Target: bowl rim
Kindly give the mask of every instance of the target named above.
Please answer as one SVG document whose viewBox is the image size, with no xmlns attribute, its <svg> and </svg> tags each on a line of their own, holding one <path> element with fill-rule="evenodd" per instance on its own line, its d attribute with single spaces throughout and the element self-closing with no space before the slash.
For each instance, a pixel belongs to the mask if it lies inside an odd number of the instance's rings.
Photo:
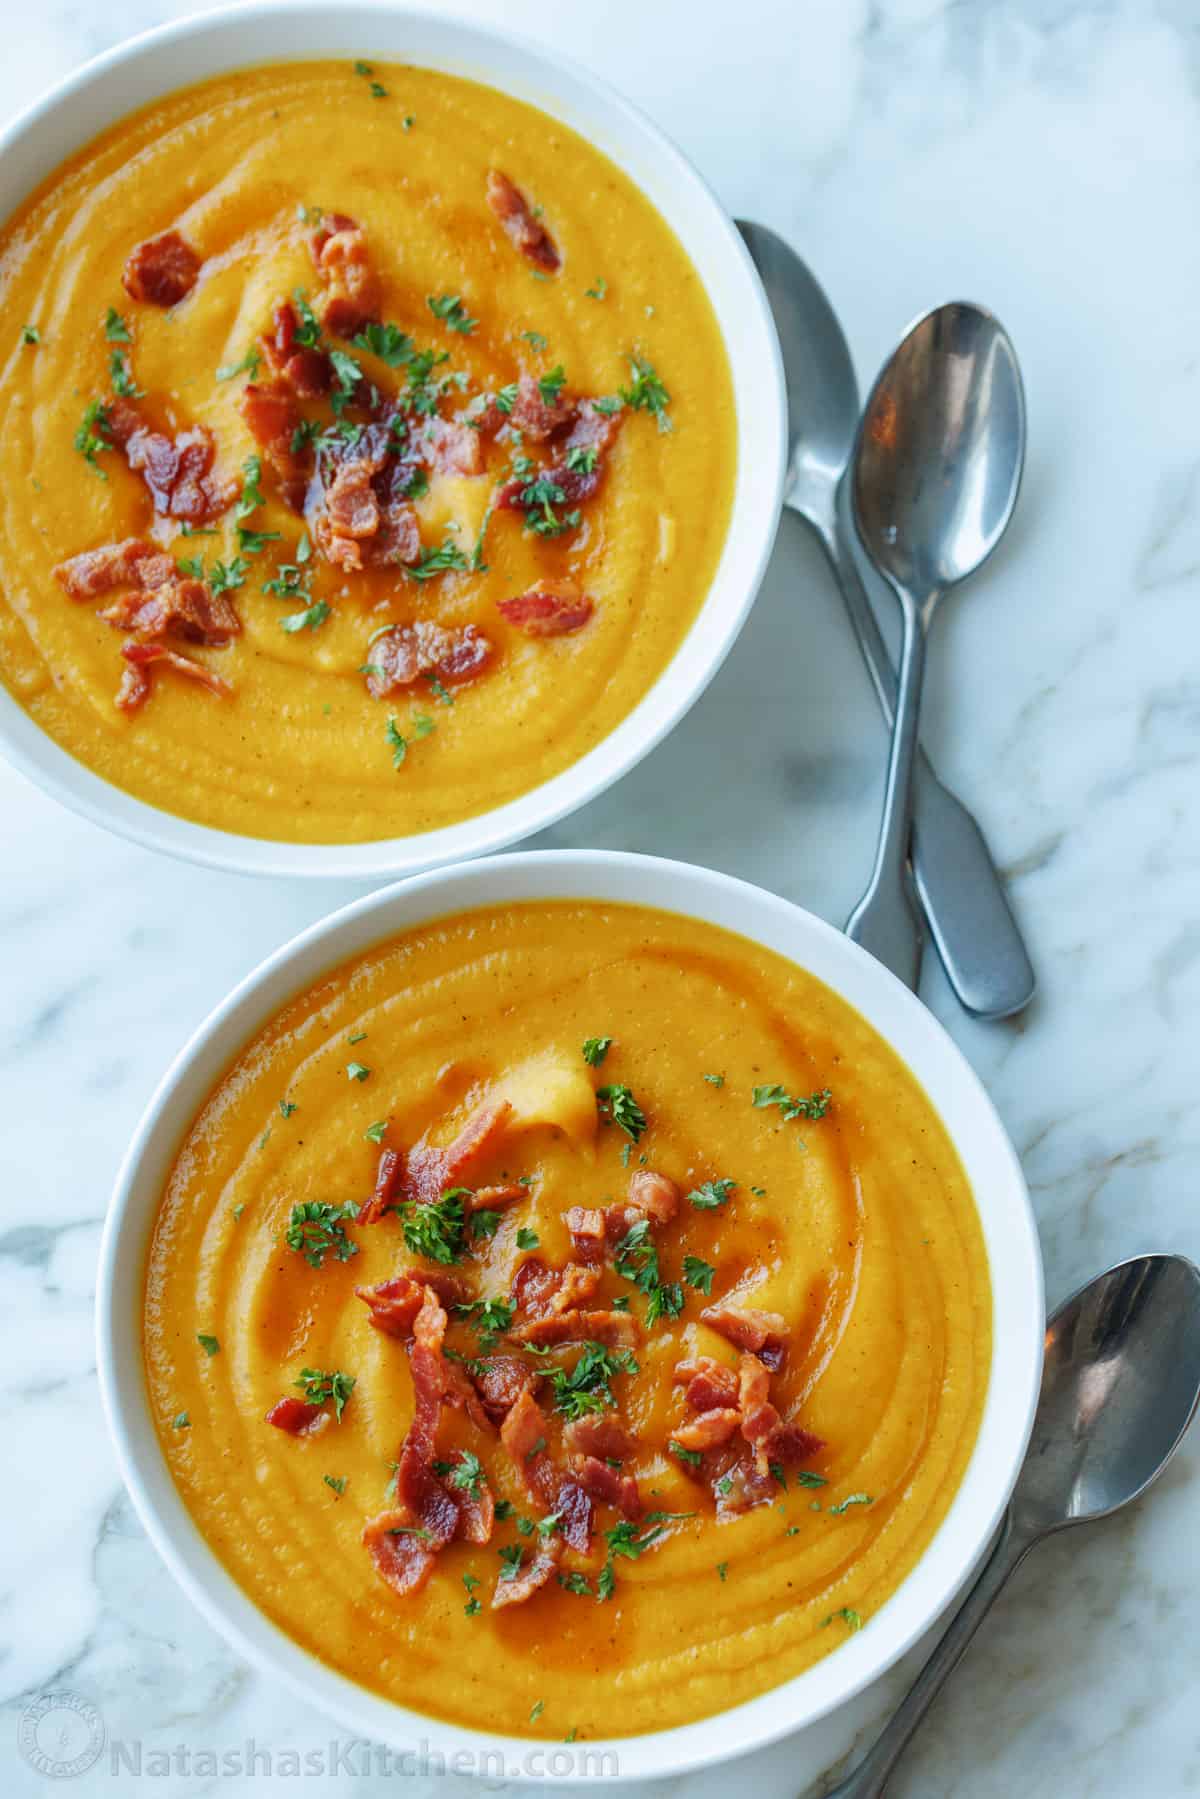
<svg viewBox="0 0 1200 1799">
<path fill-rule="evenodd" d="M 699 699 L 731 651 L 761 586 L 781 516 L 787 454 L 786 391 L 780 346 L 764 290 L 732 219 L 697 168 L 645 112 L 578 62 L 522 36 L 442 9 L 375 0 L 249 0 L 162 24 L 109 48 L 50 88 L 0 130 L 0 215 L 5 219 L 67 157 L 107 126 L 167 92 L 271 59 L 251 48 L 283 19 L 292 33 L 310 32 L 304 51 L 283 59 L 298 62 L 374 48 L 374 54 L 487 82 L 563 121 L 615 162 L 663 217 L 704 281 L 730 361 L 738 455 L 729 525 L 720 557 L 699 612 L 650 689 L 601 741 L 568 767 L 502 805 L 432 831 L 359 843 L 308 844 L 243 835 L 193 821 L 142 800 L 93 771 L 50 737 L 0 683 L 0 753 L 33 783 L 91 822 L 156 851 L 228 872 L 321 879 L 389 881 L 497 850 L 541 831 L 597 797 L 649 754 Z M 96 106 L 124 81 L 131 87 L 126 99 Z M 28 178 L 5 173 L 32 158 L 37 171 Z M 189 75 L 180 83 L 178 53 L 187 48 Z"/>
<path fill-rule="evenodd" d="M 352 902 L 303 930 L 254 968 L 195 1030 L 160 1080 L 123 1159 L 103 1232 L 97 1288 L 97 1360 L 103 1404 L 121 1473 L 142 1523 L 170 1571 L 209 1622 L 247 1661 L 282 1680 L 356 1735 L 411 1749 L 414 1739 L 444 1754 L 502 1752 L 509 1770 L 545 1740 L 488 1734 L 408 1710 L 366 1689 L 310 1655 L 264 1615 L 218 1560 L 187 1512 L 161 1454 L 144 1379 L 141 1318 L 145 1255 L 165 1176 L 200 1105 L 235 1055 L 279 1006 L 331 968 L 421 921 L 483 906 L 556 898 L 642 904 L 719 924 L 808 968 L 864 1016 L 919 1079 L 965 1165 L 983 1225 L 992 1288 L 993 1344 L 988 1393 L 976 1443 L 951 1507 L 918 1563 L 871 1620 L 819 1663 L 766 1693 L 688 1725 L 578 1745 L 596 1756 L 616 1753 L 620 1781 L 677 1775 L 759 1749 L 839 1709 L 893 1665 L 946 1608 L 984 1554 L 1007 1504 L 1030 1438 L 1040 1379 L 1045 1314 L 1040 1250 L 1030 1200 L 1016 1154 L 981 1082 L 939 1022 L 889 971 L 827 923 L 788 901 L 725 873 L 627 851 L 523 851 L 419 875 Z M 596 1775 L 580 1757 L 580 1771 L 552 1776 L 565 1784 L 585 1784 Z"/>
</svg>

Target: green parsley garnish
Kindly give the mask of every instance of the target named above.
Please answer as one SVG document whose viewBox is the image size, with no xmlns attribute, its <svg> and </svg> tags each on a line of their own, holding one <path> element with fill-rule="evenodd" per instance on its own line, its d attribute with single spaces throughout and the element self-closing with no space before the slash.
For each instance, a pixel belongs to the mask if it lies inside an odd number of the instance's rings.
<svg viewBox="0 0 1200 1799">
<path fill-rule="evenodd" d="M 371 1124 L 363 1134 L 366 1139 L 378 1145 L 382 1140 L 386 1132 L 388 1120 L 384 1119 Z"/>
<path fill-rule="evenodd" d="M 346 1072 L 348 1079 L 360 1082 L 366 1081 L 371 1072 L 371 1068 L 357 1061 L 352 1061 L 346 1065 Z"/>
<path fill-rule="evenodd" d="M 534 330 L 527 330 L 520 334 L 523 340 L 528 343 L 535 353 L 542 353 L 547 347 L 548 340 L 541 333 Z"/>
<path fill-rule="evenodd" d="M 687 1199 L 697 1209 L 717 1209 L 728 1201 L 738 1184 L 731 1179 L 707 1180 L 688 1194 Z"/>
<path fill-rule="evenodd" d="M 533 1250 L 539 1247 L 540 1240 L 536 1232 L 526 1227 L 520 1227 L 516 1234 L 516 1247 L 521 1250 Z"/>
<path fill-rule="evenodd" d="M 172 1428 L 177 1429 L 190 1428 L 191 1422 L 189 1415 L 186 1410 L 178 1413 L 171 1421 Z"/>
<path fill-rule="evenodd" d="M 355 346 L 377 356 L 393 369 L 411 362 L 414 348 L 412 338 L 392 323 L 372 323 L 367 324 L 352 340 Z"/>
<path fill-rule="evenodd" d="M 104 333 L 107 340 L 114 343 L 128 344 L 132 343 L 132 336 L 126 322 L 113 306 L 108 307 L 104 324 Z"/>
<path fill-rule="evenodd" d="M 599 277 L 594 286 L 585 290 L 586 296 L 598 300 L 602 300 L 606 297 L 607 289 L 607 283 L 604 277 Z"/>
<path fill-rule="evenodd" d="M 602 1064 L 613 1041 L 612 1037 L 593 1037 L 586 1040 L 582 1047 L 582 1054 L 585 1062 L 594 1067 Z"/>
<path fill-rule="evenodd" d="M 242 557 L 238 556 L 228 565 L 220 561 L 215 562 L 209 580 L 214 594 L 239 588 L 244 584 L 249 571 L 248 566 Z"/>
<path fill-rule="evenodd" d="M 283 1118 L 288 1118 L 298 1109 L 297 1104 L 284 1098 L 279 1101 L 279 1109 Z"/>
<path fill-rule="evenodd" d="M 121 398 L 136 399 L 144 396 L 144 391 L 136 385 L 129 364 L 127 356 L 119 350 L 114 349 L 111 353 L 109 359 L 110 380 L 114 393 Z"/>
<path fill-rule="evenodd" d="M 564 367 L 560 364 L 547 374 L 539 378 L 537 384 L 540 396 L 547 406 L 553 406 L 557 404 L 566 379 Z"/>
<path fill-rule="evenodd" d="M 40 330 L 32 324 L 26 324 L 21 328 L 20 339 L 22 346 L 38 346 L 41 342 Z"/>
<path fill-rule="evenodd" d="M 281 628 L 286 632 L 293 634 L 305 629 L 315 630 L 321 626 L 330 615 L 331 609 L 325 601 L 318 600 L 302 611 L 285 616 L 279 620 Z"/>
<path fill-rule="evenodd" d="M 294 1385 L 303 1392 L 306 1402 L 321 1405 L 333 1401 L 336 1420 L 340 1422 L 344 1407 L 356 1384 L 356 1378 L 339 1370 L 327 1371 L 318 1369 L 304 1368 Z"/>
<path fill-rule="evenodd" d="M 611 1084 L 597 1089 L 598 1106 L 602 1120 L 616 1124 L 635 1143 L 648 1126 L 645 1115 L 629 1087 L 623 1084 Z"/>
<path fill-rule="evenodd" d="M 427 296 L 427 304 L 431 313 L 452 331 L 459 334 L 470 334 L 478 324 L 478 319 L 468 316 L 460 296 L 447 294 L 436 296 Z"/>
<path fill-rule="evenodd" d="M 339 1497 L 344 1493 L 347 1483 L 347 1477 L 337 1477 L 326 1474 L 321 1478 Z"/>
<path fill-rule="evenodd" d="M 456 1462 L 437 1461 L 433 1463 L 434 1472 L 448 1479 L 451 1486 L 478 1498 L 482 1486 L 486 1481 L 485 1471 L 478 1457 L 470 1450 L 459 1450 Z"/>
<path fill-rule="evenodd" d="M 247 373 L 252 381 L 256 379 L 262 357 L 256 347 L 251 347 L 239 361 L 217 367 L 216 378 L 220 381 L 227 381 L 243 373 Z"/>
<path fill-rule="evenodd" d="M 302 1254 L 312 1268 L 321 1268 L 327 1254 L 332 1253 L 338 1261 L 346 1261 L 358 1253 L 358 1245 L 346 1236 L 344 1221 L 356 1216 L 357 1208 L 351 1201 L 339 1207 L 321 1201 L 307 1201 L 294 1204 L 285 1237 L 287 1247 Z"/>
<path fill-rule="evenodd" d="M 873 1496 L 864 1492 L 858 1492 L 850 1495 L 837 1504 L 830 1505 L 827 1509 L 830 1515 L 840 1515 L 845 1513 L 849 1507 L 858 1505 L 871 1506 L 874 1502 Z"/>
<path fill-rule="evenodd" d="M 467 557 L 448 535 L 441 546 L 425 550 L 415 564 L 405 566 L 404 573 L 408 579 L 420 582 L 427 581 L 447 571 L 464 571 L 470 567 Z"/>
<path fill-rule="evenodd" d="M 752 1106 L 760 1109 L 778 1105 L 784 1119 L 788 1121 L 798 1117 L 814 1120 L 823 1119 L 827 1114 L 832 1098 L 831 1090 L 827 1089 L 816 1091 L 806 1097 L 793 1097 L 778 1083 L 753 1087 L 752 1096 Z"/>
<path fill-rule="evenodd" d="M 401 1211 L 402 1231 L 406 1245 L 414 1253 L 443 1264 L 456 1263 L 462 1255 L 464 1234 L 463 1189 L 452 1189 L 443 1194 L 438 1201 L 406 1204 Z"/>
<path fill-rule="evenodd" d="M 631 386 L 619 390 L 621 400 L 633 410 L 646 410 L 655 417 L 660 432 L 671 432 L 672 424 L 667 412 L 670 401 L 670 394 L 650 363 L 636 354 L 629 357 L 632 377 Z"/>
<path fill-rule="evenodd" d="M 863 1625 L 863 1620 L 858 1612 L 848 1607 L 842 1607 L 822 1621 L 821 1628 L 825 1628 L 833 1623 L 835 1619 L 842 1619 L 852 1633 L 861 1629 Z"/>
<path fill-rule="evenodd" d="M 557 1368 L 548 1371 L 554 1394 L 555 1409 L 571 1420 L 613 1407 L 616 1403 L 609 1384 L 617 1373 L 637 1374 L 638 1363 L 630 1351 L 610 1351 L 600 1343 L 588 1342 L 572 1370 Z"/>
<path fill-rule="evenodd" d="M 717 1088 L 723 1087 L 725 1083 L 725 1078 L 724 1074 L 705 1073 L 703 1076 L 705 1082 Z"/>
<path fill-rule="evenodd" d="M 493 1348 L 499 1336 L 510 1329 L 515 1313 L 515 1307 L 512 1301 L 500 1297 L 456 1304 L 454 1310 L 456 1314 L 465 1318 L 479 1334 L 480 1349 L 487 1352 Z"/>
<path fill-rule="evenodd" d="M 529 1716 L 529 1723 L 536 1722 L 541 1715 L 544 1709 L 544 1701 L 539 1699 L 531 1709 Z"/>
<path fill-rule="evenodd" d="M 214 1335 L 197 1333 L 197 1341 L 204 1350 L 206 1354 L 210 1358 L 219 1352 L 220 1346 L 218 1338 Z"/>
<path fill-rule="evenodd" d="M 700 1465 L 702 1457 L 700 1452 L 685 1448 L 672 1438 L 668 1440 L 667 1447 L 669 1452 L 690 1466 L 696 1467 Z"/>
<path fill-rule="evenodd" d="M 702 1259 L 693 1255 L 685 1255 L 683 1265 L 683 1276 L 686 1283 L 694 1289 L 707 1296 L 711 1296 L 715 1268 Z"/>
<path fill-rule="evenodd" d="M 74 438 L 74 447 L 102 479 L 108 480 L 107 471 L 100 467 L 97 458 L 99 454 L 114 447 L 109 431 L 109 409 L 102 401 L 94 400 L 87 407 Z"/>
</svg>

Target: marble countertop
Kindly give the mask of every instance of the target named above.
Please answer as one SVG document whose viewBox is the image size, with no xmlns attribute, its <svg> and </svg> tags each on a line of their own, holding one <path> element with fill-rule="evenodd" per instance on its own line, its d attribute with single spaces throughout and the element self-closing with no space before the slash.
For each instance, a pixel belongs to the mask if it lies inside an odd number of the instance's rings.
<svg viewBox="0 0 1200 1799">
<path fill-rule="evenodd" d="M 1196 295 L 1200 287 L 1200 32 L 1192 0 L 801 0 L 743 0 L 734 13 L 681 0 L 605 0 L 548 10 L 540 0 L 458 0 L 581 57 L 648 109 L 698 162 L 730 209 L 770 222 L 809 258 L 841 312 L 865 383 L 910 317 L 938 299 L 967 295 L 992 305 L 1015 336 L 1030 393 L 1031 455 L 1017 519 L 1000 556 L 940 618 L 930 663 L 926 739 L 942 772 L 975 809 L 1006 872 L 1041 975 L 1038 1000 L 1019 1022 L 984 1026 L 961 1015 L 932 959 L 921 991 L 982 1075 L 1022 1155 L 1040 1222 L 1052 1302 L 1109 1261 L 1146 1247 L 1200 1253 L 1200 1209 L 1194 1203 L 1200 1057 L 1200 454 Z M 114 1777 L 105 1756 L 71 1791 L 294 1793 L 278 1752 L 328 1745 L 336 1730 L 234 1656 L 175 1589 L 123 1498 L 99 1409 L 92 1338 L 94 1271 L 102 1216 L 120 1153 L 167 1059 L 231 984 L 285 938 L 353 890 L 239 879 L 161 860 L 82 823 L 1 766 L 3 956 L 0 1328 L 6 1479 L 0 1486 L 2 1789 L 17 1796 L 49 1788 L 17 1755 L 18 1719 L 37 1695 L 65 1688 L 96 1704 L 112 1736 L 220 1752 L 253 1741 L 275 1752 L 274 1773 L 219 1780 L 180 1761 L 167 1777 Z M 1148 1791 L 1168 1799 L 1200 1784 L 1196 1436 L 1149 1500 L 1112 1524 L 1051 1543 L 1017 1577 L 889 1789 L 899 1795 L 1103 1799 Z M 884 739 L 840 606 L 804 528 L 787 517 L 757 609 L 723 673 L 675 735 L 617 788 L 542 841 L 632 848 L 716 864 L 841 921 L 865 880 L 877 817 Z M 55 0 L 23 16 L 0 67 L 0 115 L 118 39 L 190 8 L 161 0 Z M 689 1784 L 689 1793 L 796 1794 L 801 1758 L 789 1743 Z M 867 1738 L 912 1675 L 902 1666 L 814 1739 L 822 1768 Z M 359 1762 L 323 1777 L 314 1791 L 378 1799 L 396 1780 Z"/>
</svg>

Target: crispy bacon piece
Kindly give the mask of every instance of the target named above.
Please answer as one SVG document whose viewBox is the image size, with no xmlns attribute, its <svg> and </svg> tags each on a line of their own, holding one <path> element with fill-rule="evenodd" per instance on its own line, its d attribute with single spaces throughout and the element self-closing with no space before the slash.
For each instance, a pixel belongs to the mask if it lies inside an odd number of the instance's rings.
<svg viewBox="0 0 1200 1799">
<path fill-rule="evenodd" d="M 777 1370 L 783 1363 L 788 1333 L 786 1320 L 780 1314 L 724 1303 L 706 1307 L 700 1314 L 701 1320 L 739 1349 L 755 1355 L 770 1369 Z"/>
<path fill-rule="evenodd" d="M 518 1183 L 512 1183 L 478 1187 L 464 1199 L 464 1210 L 469 1215 L 477 1211 L 500 1210 L 529 1196 L 528 1189 Z"/>
<path fill-rule="evenodd" d="M 561 265 L 561 257 L 554 241 L 546 227 L 536 216 L 526 197 L 510 178 L 496 167 L 488 170 L 486 194 L 488 204 L 514 246 L 539 269 L 547 273 L 556 273 Z"/>
<path fill-rule="evenodd" d="M 558 1515 L 560 1533 L 564 1542 L 571 1548 L 585 1554 L 589 1548 L 593 1509 L 591 1497 L 578 1478 L 571 1474 L 564 1475 L 550 1464 L 556 1488 L 553 1497 L 553 1509 Z"/>
<path fill-rule="evenodd" d="M 510 422 L 519 423 L 518 414 L 531 420 L 534 428 L 524 434 L 534 439 L 555 434 L 571 420 L 571 429 L 562 444 L 562 454 L 539 472 L 539 477 L 557 486 L 562 496 L 555 504 L 574 507 L 591 498 L 601 486 L 605 473 L 605 454 L 621 428 L 624 412 L 600 412 L 593 401 L 585 399 L 572 406 L 565 402 L 556 423 L 552 423 L 559 409 L 545 407 L 535 383 L 531 394 L 526 389 L 523 402 L 520 387 Z M 498 489 L 494 503 L 499 510 L 524 510 L 524 495 L 531 478 L 527 475 L 511 478 Z"/>
<path fill-rule="evenodd" d="M 532 1561 L 521 1566 L 514 1574 L 498 1580 L 492 1599 L 492 1609 L 498 1609 L 526 1602 L 551 1579 L 556 1571 L 561 1555 L 561 1547 L 555 1536 L 540 1544 Z"/>
<path fill-rule="evenodd" d="M 549 1268 L 540 1257 L 530 1256 L 517 1267 L 513 1278 L 512 1297 L 517 1308 L 532 1317 L 543 1315 L 560 1284 L 561 1277 L 558 1271 Z"/>
<path fill-rule="evenodd" d="M 378 1222 L 393 1203 L 397 1189 L 404 1172 L 404 1157 L 401 1151 L 384 1147 L 379 1157 L 374 1188 L 371 1195 L 361 1205 L 355 1221 L 361 1226 Z"/>
<path fill-rule="evenodd" d="M 677 1184 L 668 1177 L 648 1169 L 636 1170 L 631 1176 L 629 1184 L 629 1204 L 658 1223 L 668 1223 L 676 1216 L 681 1199 L 681 1193 Z"/>
<path fill-rule="evenodd" d="M 741 1414 L 737 1409 L 714 1408 L 702 1411 L 693 1419 L 675 1429 L 671 1440 L 687 1451 L 702 1451 L 725 1444 L 737 1431 L 741 1422 Z"/>
<path fill-rule="evenodd" d="M 513 1298 L 518 1307 L 534 1322 L 565 1316 L 575 1317 L 581 1305 L 593 1297 L 600 1283 L 601 1273 L 597 1268 L 581 1263 L 569 1263 L 559 1270 L 549 1269 L 539 1257 L 530 1257 L 517 1269 L 513 1284 Z"/>
<path fill-rule="evenodd" d="M 578 1309 L 595 1295 L 600 1283 L 601 1275 L 598 1269 L 575 1263 L 569 1263 L 562 1269 L 558 1289 L 549 1300 L 548 1315 L 557 1316 Z"/>
<path fill-rule="evenodd" d="M 322 313 L 322 321 L 326 329 L 336 336 L 351 337 L 379 315 L 379 284 L 371 266 L 366 234 L 358 222 L 346 215 L 330 213 L 310 241 L 317 271 L 328 280 L 328 295 Z"/>
<path fill-rule="evenodd" d="M 510 1332 L 514 1340 L 540 1347 L 572 1342 L 597 1342 L 611 1348 L 634 1348 L 640 1340 L 639 1326 L 631 1313 L 607 1310 L 588 1310 L 570 1309 L 554 1315 L 533 1319 Z"/>
<path fill-rule="evenodd" d="M 780 1492 L 778 1485 L 770 1474 L 759 1470 L 750 1455 L 742 1455 L 729 1462 L 718 1461 L 712 1469 L 712 1483 L 718 1518 L 738 1515 L 759 1505 L 772 1502 Z"/>
<path fill-rule="evenodd" d="M 265 1422 L 294 1435 L 307 1432 L 323 1412 L 322 1404 L 305 1401 L 293 1396 L 285 1396 L 277 1401 L 265 1415 Z"/>
<path fill-rule="evenodd" d="M 632 1519 L 640 1516 L 643 1508 L 637 1482 L 633 1476 L 621 1473 L 592 1455 L 578 1457 L 573 1464 L 576 1479 L 592 1501 L 613 1505 L 626 1517 Z"/>
<path fill-rule="evenodd" d="M 259 339 L 266 357 L 276 375 L 300 398 L 318 398 L 328 393 L 333 381 L 332 365 L 328 354 L 315 346 L 298 344 L 296 340 L 299 324 L 295 309 L 289 300 L 281 299 L 274 305 L 271 332 Z"/>
<path fill-rule="evenodd" d="M 678 1362 L 673 1375 L 674 1383 L 686 1385 L 685 1402 L 693 1411 L 704 1411 L 722 1408 L 737 1407 L 739 1402 L 739 1381 L 736 1371 L 708 1357 L 702 1356 Z"/>
<path fill-rule="evenodd" d="M 460 421 L 431 416 L 423 426 L 415 443 L 423 459 L 434 472 L 456 476 L 476 476 L 483 472 L 482 446 L 479 431 Z"/>
<path fill-rule="evenodd" d="M 414 1269 L 372 1286 L 355 1287 L 355 1293 L 370 1309 L 372 1325 L 385 1334 L 403 1338 L 411 1336 L 427 1290 L 432 1290 L 443 1306 L 460 1303 L 464 1298 L 466 1289 L 458 1278 L 448 1273 L 418 1270 Z"/>
<path fill-rule="evenodd" d="M 501 1441 L 515 1463 L 523 1467 L 536 1451 L 539 1444 L 544 1445 L 547 1421 L 545 1415 L 529 1390 L 525 1389 L 514 1400 L 501 1427 Z"/>
<path fill-rule="evenodd" d="M 122 647 L 121 653 L 136 673 L 131 681 L 127 674 L 118 693 L 116 703 L 124 711 L 135 711 L 149 695 L 150 687 L 147 671 L 151 666 L 162 665 L 206 687 L 218 697 L 231 698 L 234 690 L 224 680 L 202 664 L 159 643 L 129 640 Z"/>
<path fill-rule="evenodd" d="M 579 630 L 593 615 L 594 601 L 564 582 L 557 590 L 542 586 L 535 586 L 522 595 L 498 601 L 499 610 L 508 622 L 533 637 L 559 636 Z"/>
<path fill-rule="evenodd" d="M 622 1460 L 633 1454 L 637 1448 L 636 1440 L 623 1424 L 610 1416 L 585 1415 L 568 1423 L 564 1431 L 564 1444 L 570 1453 L 606 1460 Z"/>
<path fill-rule="evenodd" d="M 100 612 L 100 616 L 115 627 L 157 637 L 173 632 L 190 641 L 211 646 L 224 646 L 242 631 L 241 622 L 227 594 L 214 594 L 206 581 L 189 577 L 168 580 L 148 591 L 131 591 Z"/>
<path fill-rule="evenodd" d="M 425 1542 L 417 1532 L 425 1528 L 413 1524 L 407 1507 L 389 1509 L 366 1522 L 360 1538 L 369 1552 L 377 1572 L 399 1596 L 405 1597 L 423 1587 L 433 1569 L 437 1551 L 445 1544 Z"/>
<path fill-rule="evenodd" d="M 506 1130 L 513 1105 L 506 1099 L 491 1099 L 483 1102 L 473 1111 L 456 1137 L 445 1149 L 420 1143 L 409 1152 L 404 1188 L 408 1197 L 419 1202 L 436 1201 L 447 1188 L 467 1184 L 467 1176 L 486 1156 L 494 1151 Z"/>
<path fill-rule="evenodd" d="M 494 1527 L 495 1505 L 490 1488 L 482 1484 L 478 1493 L 463 1491 L 459 1494 L 460 1517 L 458 1534 L 463 1540 L 479 1545 L 485 1545 L 490 1542 Z"/>
<path fill-rule="evenodd" d="M 575 1253 L 584 1263 L 594 1263 L 603 1259 L 607 1246 L 606 1219 L 604 1209 L 575 1206 L 568 1209 L 565 1219 Z"/>
<path fill-rule="evenodd" d="M 521 1359 L 514 1356 L 496 1355 L 472 1363 L 468 1372 L 488 1419 L 495 1424 L 502 1424 L 508 1413 L 525 1392 L 535 1396 L 543 1377 Z"/>
<path fill-rule="evenodd" d="M 501 1425 L 501 1441 L 516 1465 L 531 1495 L 559 1517 L 559 1531 L 563 1540 L 573 1548 L 586 1552 L 590 1542 L 592 1506 L 590 1497 L 574 1476 L 559 1469 L 545 1451 L 547 1419 L 530 1391 L 525 1390 L 518 1396 Z"/>
<path fill-rule="evenodd" d="M 769 1434 L 763 1446 L 765 1458 L 768 1464 L 775 1462 L 788 1467 L 807 1460 L 825 1447 L 825 1440 L 800 1426 L 792 1424 L 780 1423 Z"/>
<path fill-rule="evenodd" d="M 295 513 L 303 511 L 308 480 L 305 461 L 292 447 L 301 416 L 290 388 L 280 379 L 267 383 L 248 383 L 239 402 L 243 418 L 255 442 L 264 453 L 279 482 L 283 500 Z"/>
<path fill-rule="evenodd" d="M 453 628 L 440 626 L 431 620 L 420 619 L 411 624 L 392 626 L 375 637 L 368 648 L 366 688 L 377 700 L 411 685 L 423 676 L 432 676 L 447 685 L 468 681 L 483 670 L 493 656 L 492 642 L 473 624 Z"/>
<path fill-rule="evenodd" d="M 148 698 L 150 693 L 150 680 L 148 674 L 141 668 L 127 663 L 122 671 L 122 675 L 114 703 L 119 710 L 128 713 L 137 712 Z"/>
<path fill-rule="evenodd" d="M 201 266 L 201 259 L 193 247 L 173 228 L 157 237 L 139 243 L 130 254 L 124 268 L 122 279 L 125 290 L 134 301 L 168 308 L 177 304 L 188 295 L 194 286 Z"/>
<path fill-rule="evenodd" d="M 341 462 L 331 484 L 325 488 L 321 510 L 314 520 L 314 535 L 321 552 L 335 566 L 348 571 L 360 571 L 364 565 L 361 540 L 375 537 L 382 522 L 382 512 L 372 483 L 377 466 L 370 460 L 354 459 Z"/>
<path fill-rule="evenodd" d="M 208 430 L 196 425 L 173 436 L 150 427 L 134 405 L 118 399 L 109 406 L 107 416 L 108 431 L 114 443 L 123 450 L 130 469 L 142 476 L 157 513 L 194 524 L 207 522 L 228 508 L 236 494 L 233 486 L 214 477 L 215 442 Z"/>
<path fill-rule="evenodd" d="M 517 392 L 507 421 L 529 442 L 544 442 L 567 428 L 574 416 L 574 404 L 561 387 L 547 395 L 538 380 L 527 371 L 518 378 Z M 498 504 L 505 505 L 506 501 L 498 500 Z"/>
<path fill-rule="evenodd" d="M 126 587 L 148 590 L 174 578 L 176 571 L 173 559 L 147 540 L 136 537 L 82 552 L 55 566 L 52 572 L 71 598 L 80 601 L 92 599 Z"/>
</svg>

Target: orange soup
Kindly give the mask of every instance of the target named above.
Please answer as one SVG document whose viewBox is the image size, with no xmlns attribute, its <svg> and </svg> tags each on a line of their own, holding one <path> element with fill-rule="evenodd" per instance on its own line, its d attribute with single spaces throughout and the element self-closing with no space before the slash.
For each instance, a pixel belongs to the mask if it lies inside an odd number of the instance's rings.
<svg viewBox="0 0 1200 1799">
<path fill-rule="evenodd" d="M 198 1530 L 255 1603 L 308 1652 L 397 1703 L 483 1730 L 585 1740 L 681 1725 L 750 1698 L 803 1671 L 871 1621 L 930 1544 L 965 1472 L 985 1402 L 991 1346 L 991 1295 L 982 1234 L 966 1178 L 940 1120 L 911 1074 L 856 1012 L 799 967 L 720 929 L 663 912 L 560 901 L 465 913 L 410 931 L 338 970 L 275 1016 L 231 1066 L 187 1133 L 165 1190 L 146 1269 L 144 1335 L 147 1384 L 165 1458 Z"/>
<path fill-rule="evenodd" d="M 728 523 L 736 461 L 729 359 L 696 270 L 655 208 L 605 156 L 549 116 L 490 88 L 443 74 L 380 63 L 304 62 L 231 73 L 174 94 L 118 124 L 59 169 L 0 232 L 0 680 L 51 737 L 91 769 L 149 804 L 234 833 L 303 843 L 355 842 L 428 831 L 506 803 L 564 770 L 607 736 L 661 675 L 696 616 L 718 562 Z"/>
</svg>

